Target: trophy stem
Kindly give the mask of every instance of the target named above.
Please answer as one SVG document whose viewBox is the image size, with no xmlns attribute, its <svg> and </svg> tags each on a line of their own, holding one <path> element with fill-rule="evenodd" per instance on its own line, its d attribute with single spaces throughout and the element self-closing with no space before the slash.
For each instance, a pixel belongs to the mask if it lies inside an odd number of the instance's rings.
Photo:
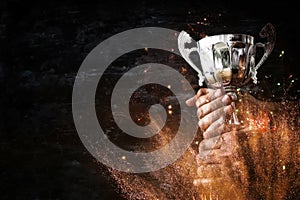
<svg viewBox="0 0 300 200">
<path fill-rule="evenodd" d="M 232 102 L 231 105 L 233 108 L 233 113 L 232 115 L 233 119 L 233 123 L 234 125 L 238 125 L 242 124 L 240 123 L 237 115 L 235 103 L 237 100 L 236 87 L 234 86 L 225 86 L 225 92 L 232 98 Z"/>
<path fill-rule="evenodd" d="M 235 125 L 240 125 L 239 119 L 238 119 L 235 106 L 235 104 L 234 100 L 231 104 L 233 108 L 234 112 L 233 110 L 233 120 Z"/>
</svg>

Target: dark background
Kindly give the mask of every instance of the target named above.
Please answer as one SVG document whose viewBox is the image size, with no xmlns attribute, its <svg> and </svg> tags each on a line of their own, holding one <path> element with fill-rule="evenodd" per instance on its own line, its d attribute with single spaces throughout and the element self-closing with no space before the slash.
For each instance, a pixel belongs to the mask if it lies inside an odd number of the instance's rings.
<svg viewBox="0 0 300 200">
<path fill-rule="evenodd" d="M 148 1 L 144 0 L 136 1 L 70 1 L 37 1 L 5 0 L 0 2 L 0 142 L 0 199 L 122 199 L 114 182 L 107 174 L 107 169 L 98 164 L 86 150 L 79 139 L 72 119 L 71 104 L 72 85 L 78 69 L 87 54 L 98 44 L 105 39 L 119 32 L 138 27 L 153 26 L 169 28 L 179 31 L 184 30 L 191 32 L 196 40 L 204 33 L 209 35 L 227 32 L 242 32 L 257 36 L 261 28 L 268 22 L 272 23 L 277 31 L 277 39 L 274 51 L 263 67 L 259 71 L 259 82 L 253 94 L 259 98 L 277 101 L 288 100 L 299 101 L 299 64 L 298 59 L 299 37 L 298 30 L 299 11 L 296 10 L 297 6 L 286 1 L 274 2 L 263 6 L 260 2 L 242 1 L 231 3 L 220 1 Z M 284 55 L 279 57 L 283 49 Z M 205 22 L 202 25 L 196 22 Z"/>
</svg>

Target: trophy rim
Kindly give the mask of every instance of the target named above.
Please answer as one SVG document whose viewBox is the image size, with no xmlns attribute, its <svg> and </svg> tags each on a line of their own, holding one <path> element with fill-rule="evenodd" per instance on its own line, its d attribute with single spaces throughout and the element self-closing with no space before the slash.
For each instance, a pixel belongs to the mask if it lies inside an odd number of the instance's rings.
<svg viewBox="0 0 300 200">
<path fill-rule="evenodd" d="M 226 42 L 230 43 L 237 42 L 241 42 L 250 44 L 254 44 L 254 36 L 248 34 L 236 33 L 230 33 L 226 34 L 220 34 L 209 36 L 207 36 L 201 39 L 196 43 L 200 43 L 205 42 L 208 40 L 214 41 L 217 42 Z"/>
</svg>

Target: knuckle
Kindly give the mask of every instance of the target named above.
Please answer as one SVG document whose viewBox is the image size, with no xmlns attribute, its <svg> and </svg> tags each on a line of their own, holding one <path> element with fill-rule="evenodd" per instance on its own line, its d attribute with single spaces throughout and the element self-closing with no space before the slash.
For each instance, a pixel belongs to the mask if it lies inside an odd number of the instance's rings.
<svg viewBox="0 0 300 200">
<path fill-rule="evenodd" d="M 196 107 L 199 107 L 200 105 L 200 99 L 198 98 L 195 103 Z"/>
<path fill-rule="evenodd" d="M 200 96 L 202 93 L 202 88 L 200 88 L 197 93 L 197 96 Z"/>
<path fill-rule="evenodd" d="M 198 123 L 198 125 L 201 130 L 201 131 L 205 131 L 204 127 L 205 128 L 203 121 L 204 120 L 199 120 Z"/>
<path fill-rule="evenodd" d="M 203 134 L 203 138 L 206 139 L 210 138 L 209 137 L 209 135 L 206 130 Z"/>
<path fill-rule="evenodd" d="M 202 117 L 212 112 L 212 106 L 209 104 L 205 104 L 207 105 L 203 105 L 201 108 L 202 113 Z"/>
<path fill-rule="evenodd" d="M 231 114 L 233 112 L 233 108 L 232 105 L 229 105 L 225 107 L 224 110 L 225 114 Z"/>
<path fill-rule="evenodd" d="M 206 106 L 205 111 L 205 113 L 211 113 L 213 110 L 211 106 Z"/>
<path fill-rule="evenodd" d="M 200 119 L 202 117 L 202 113 L 203 113 L 201 108 L 198 108 L 197 111 L 197 115 Z"/>
<path fill-rule="evenodd" d="M 222 93 L 221 89 L 217 89 L 214 94 L 214 98 L 218 98 L 219 97 L 223 94 Z"/>
</svg>

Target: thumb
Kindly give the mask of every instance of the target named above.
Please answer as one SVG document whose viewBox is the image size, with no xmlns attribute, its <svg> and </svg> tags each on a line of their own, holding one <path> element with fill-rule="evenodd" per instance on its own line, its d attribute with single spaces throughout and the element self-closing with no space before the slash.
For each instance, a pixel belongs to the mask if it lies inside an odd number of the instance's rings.
<svg viewBox="0 0 300 200">
<path fill-rule="evenodd" d="M 196 94 L 195 96 L 187 100 L 186 100 L 185 104 L 186 102 L 187 106 L 194 106 L 196 102 L 197 98 Z"/>
</svg>

